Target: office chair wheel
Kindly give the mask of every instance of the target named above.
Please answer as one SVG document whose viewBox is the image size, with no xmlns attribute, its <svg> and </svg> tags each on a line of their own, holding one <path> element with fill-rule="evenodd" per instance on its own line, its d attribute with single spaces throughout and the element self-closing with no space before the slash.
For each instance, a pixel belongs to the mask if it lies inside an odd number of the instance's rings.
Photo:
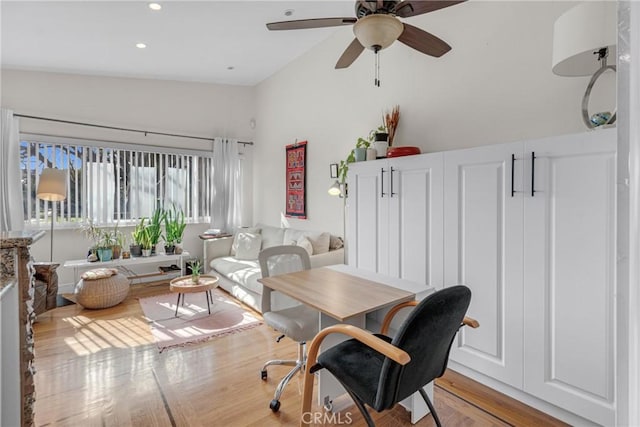
<svg viewBox="0 0 640 427">
<path fill-rule="evenodd" d="M 269 406 L 272 411 L 277 413 L 280 407 L 280 401 L 275 399 L 271 401 Z"/>
<path fill-rule="evenodd" d="M 267 370 L 261 370 L 261 379 L 264 381 L 268 380 L 267 379 Z"/>
</svg>

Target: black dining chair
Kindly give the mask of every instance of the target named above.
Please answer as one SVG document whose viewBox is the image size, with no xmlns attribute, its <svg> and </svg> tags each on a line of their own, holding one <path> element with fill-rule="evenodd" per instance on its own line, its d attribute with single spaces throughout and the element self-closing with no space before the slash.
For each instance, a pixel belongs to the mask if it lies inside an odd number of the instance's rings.
<svg viewBox="0 0 640 427">
<path fill-rule="evenodd" d="M 442 426 L 434 407 L 423 387 L 435 379 L 443 375 L 446 370 L 450 349 L 458 329 L 463 326 L 479 327 L 478 322 L 465 316 L 471 299 L 471 291 L 466 286 L 458 285 L 437 291 L 419 302 L 415 301 L 399 304 L 389 311 L 383 322 L 381 333 L 375 335 L 351 325 L 335 325 L 320 331 L 311 344 L 308 355 L 308 366 L 306 371 L 301 419 L 301 425 L 307 425 L 308 418 L 303 415 L 310 412 L 313 384 L 313 373 L 326 368 L 342 385 L 354 401 L 369 426 L 375 425 L 364 404 L 379 412 L 388 409 L 416 392 L 420 393 L 432 413 L 437 426 Z M 392 339 L 386 335 L 393 316 L 406 306 L 415 306 Z M 316 357 L 322 341 L 327 335 L 338 332 L 353 337 L 326 350 Z"/>
</svg>

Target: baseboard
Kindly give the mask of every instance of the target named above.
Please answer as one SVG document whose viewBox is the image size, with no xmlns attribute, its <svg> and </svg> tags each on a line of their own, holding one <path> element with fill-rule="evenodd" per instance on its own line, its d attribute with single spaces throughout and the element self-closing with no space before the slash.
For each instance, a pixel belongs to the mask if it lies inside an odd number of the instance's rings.
<svg viewBox="0 0 640 427">
<path fill-rule="evenodd" d="M 540 399 L 501 382 L 451 360 L 448 362 L 448 368 L 489 387 L 555 418 L 571 425 L 585 427 L 595 427 L 599 425 L 595 423 Z"/>
</svg>

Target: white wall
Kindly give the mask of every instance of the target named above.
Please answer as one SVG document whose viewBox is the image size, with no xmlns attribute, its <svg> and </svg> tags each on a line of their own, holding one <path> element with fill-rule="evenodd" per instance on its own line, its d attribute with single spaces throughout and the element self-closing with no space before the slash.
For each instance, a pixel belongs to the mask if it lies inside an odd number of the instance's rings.
<svg viewBox="0 0 640 427">
<path fill-rule="evenodd" d="M 555 76 L 551 71 L 552 30 L 555 19 L 575 2 L 472 1 L 407 20 L 411 24 L 426 30 L 448 42 L 453 47 L 450 52 L 438 59 L 423 55 L 397 42 L 381 54 L 381 88 L 374 87 L 374 54 L 366 50 L 348 70 L 333 70 L 335 63 L 353 37 L 350 27 L 341 28 L 335 35 L 257 86 L 257 145 L 254 153 L 255 159 L 270 159 L 254 163 L 254 220 L 277 225 L 285 202 L 285 146 L 297 139 L 308 139 L 307 192 L 307 220 L 290 220 L 291 226 L 309 229 L 328 230 L 342 235 L 342 201 L 326 194 L 330 184 L 329 165 L 345 158 L 359 136 L 366 137 L 369 131 L 381 124 L 381 113 L 396 104 L 400 105 L 400 123 L 395 145 L 417 145 L 424 153 L 585 131 L 580 114 L 580 103 L 589 77 L 571 78 Z M 615 80 L 610 78 L 594 89 L 590 111 L 610 110 L 615 102 Z"/>
<path fill-rule="evenodd" d="M 237 138 L 244 141 L 253 141 L 255 136 L 249 122 L 254 116 L 254 89 L 250 87 L 124 78 L 117 78 L 12 70 L 1 70 L 1 105 L 17 113 L 112 126 L 207 137 L 223 136 Z M 212 144 L 207 141 L 164 137 L 98 129 L 89 127 L 66 125 L 21 118 L 21 131 L 83 138 L 210 150 Z M 85 256 L 89 242 L 75 230 L 56 229 L 54 241 L 54 261 L 61 263 L 68 259 L 79 259 Z M 208 224 L 187 225 L 184 248 L 196 256 L 202 256 L 202 244 L 196 236 L 207 228 Z M 32 252 L 37 261 L 49 260 L 50 239 L 48 229 L 47 236 L 33 245 Z M 245 182 L 252 183 L 251 148 L 247 146 L 245 158 L 249 164 Z M 60 283 L 72 283 L 72 272 L 59 268 Z M 251 218 L 251 188 L 249 184 L 245 216 Z"/>
</svg>

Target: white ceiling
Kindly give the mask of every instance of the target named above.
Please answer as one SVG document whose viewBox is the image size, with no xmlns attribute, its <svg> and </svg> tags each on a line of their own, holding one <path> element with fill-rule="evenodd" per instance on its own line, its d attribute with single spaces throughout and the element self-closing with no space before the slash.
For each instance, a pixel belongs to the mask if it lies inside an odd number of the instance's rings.
<svg viewBox="0 0 640 427">
<path fill-rule="evenodd" d="M 264 27 L 267 22 L 320 17 L 354 16 L 354 0 L 328 1 L 299 0 L 293 1 L 252 1 L 246 0 L 224 1 L 158 1 L 164 7 L 158 12 L 150 10 L 146 1 L 4 1 L 0 2 L 1 26 L 1 59 L 3 68 L 22 69 L 83 74 L 193 81 L 240 85 L 254 85 L 265 79 L 336 31 L 344 31 L 336 28 L 271 32 Z M 294 9 L 294 14 L 290 18 L 284 15 L 285 9 Z M 147 43 L 146 50 L 134 47 L 137 42 Z"/>
</svg>

